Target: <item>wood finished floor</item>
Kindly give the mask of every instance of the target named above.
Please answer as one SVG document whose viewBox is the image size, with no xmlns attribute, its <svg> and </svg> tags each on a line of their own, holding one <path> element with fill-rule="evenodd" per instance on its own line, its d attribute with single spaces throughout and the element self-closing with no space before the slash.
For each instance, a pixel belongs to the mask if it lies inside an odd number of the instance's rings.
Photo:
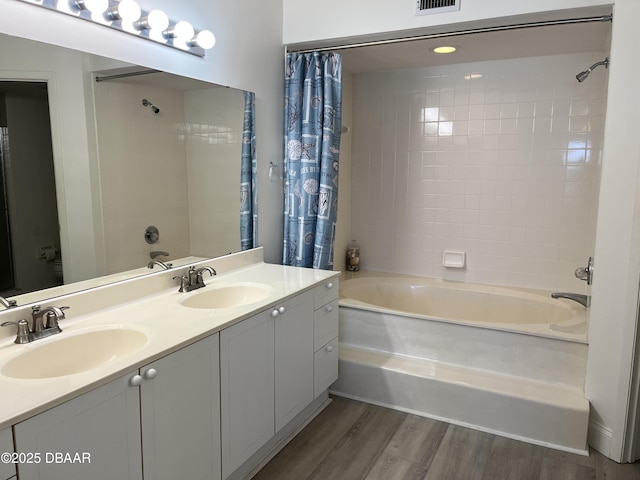
<svg viewBox="0 0 640 480">
<path fill-rule="evenodd" d="M 333 402 L 255 476 L 254 480 L 517 480 L 640 480 L 640 464 L 618 464 L 594 451 L 587 457 L 557 451 L 413 415 L 334 396 Z"/>
</svg>

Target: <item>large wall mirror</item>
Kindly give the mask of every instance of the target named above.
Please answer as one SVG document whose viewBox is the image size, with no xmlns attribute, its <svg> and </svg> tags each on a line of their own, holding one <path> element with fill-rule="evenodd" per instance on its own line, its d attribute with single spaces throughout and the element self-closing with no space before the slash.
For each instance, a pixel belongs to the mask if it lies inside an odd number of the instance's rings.
<svg viewBox="0 0 640 480">
<path fill-rule="evenodd" d="M 19 304 L 30 303 L 84 288 L 158 271 L 147 267 L 152 258 L 178 266 L 240 250 L 240 173 L 245 92 L 51 45 L 0 34 L 0 296 L 15 298 Z"/>
</svg>

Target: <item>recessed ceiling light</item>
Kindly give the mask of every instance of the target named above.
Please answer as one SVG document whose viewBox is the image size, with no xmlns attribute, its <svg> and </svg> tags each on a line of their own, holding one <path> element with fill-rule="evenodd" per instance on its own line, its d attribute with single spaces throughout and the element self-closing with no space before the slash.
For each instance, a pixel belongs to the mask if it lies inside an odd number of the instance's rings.
<svg viewBox="0 0 640 480">
<path fill-rule="evenodd" d="M 441 46 L 433 48 L 433 52 L 436 53 L 441 54 L 445 54 L 452 53 L 456 51 L 456 47 L 452 46 Z"/>
</svg>

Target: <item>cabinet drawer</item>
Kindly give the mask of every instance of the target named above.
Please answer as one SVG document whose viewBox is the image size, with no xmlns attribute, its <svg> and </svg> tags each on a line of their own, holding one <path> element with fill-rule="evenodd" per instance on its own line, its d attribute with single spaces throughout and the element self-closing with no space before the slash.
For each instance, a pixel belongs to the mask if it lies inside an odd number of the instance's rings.
<svg viewBox="0 0 640 480">
<path fill-rule="evenodd" d="M 338 298 L 338 292 L 339 288 L 338 281 L 338 277 L 333 278 L 325 281 L 316 287 L 315 288 L 315 305 L 314 309 L 317 309 L 323 305 L 332 301 Z"/>
<path fill-rule="evenodd" d="M 314 312 L 314 352 L 334 338 L 338 336 L 338 300 L 336 299 L 320 308 Z"/>
<path fill-rule="evenodd" d="M 0 452 L 14 452 L 13 437 L 12 438 L 11 428 L 7 428 L 0 431 Z M 7 479 L 11 477 L 16 474 L 15 467 L 13 463 L 6 462 L 0 462 L 0 479 Z"/>
<path fill-rule="evenodd" d="M 338 339 L 335 338 L 319 350 L 314 354 L 314 398 L 316 398 L 332 384 L 338 377 Z"/>
</svg>

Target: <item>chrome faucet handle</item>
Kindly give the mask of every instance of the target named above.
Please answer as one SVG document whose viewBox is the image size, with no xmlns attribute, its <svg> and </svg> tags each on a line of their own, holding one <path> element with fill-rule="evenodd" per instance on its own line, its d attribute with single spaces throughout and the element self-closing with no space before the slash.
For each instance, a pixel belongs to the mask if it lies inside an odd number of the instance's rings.
<svg viewBox="0 0 640 480">
<path fill-rule="evenodd" d="M 5 327 L 13 325 L 17 325 L 17 335 L 14 343 L 19 344 L 25 344 L 30 342 L 29 335 L 29 327 L 27 319 L 22 319 L 17 322 L 13 321 L 8 321 L 0 324 L 0 326 Z"/>
<path fill-rule="evenodd" d="M 189 291 L 190 284 L 189 277 L 188 275 L 184 275 L 180 276 L 177 276 L 173 277 L 174 280 L 179 278 L 181 282 L 180 287 L 178 291 L 182 293 L 185 293 Z"/>
<path fill-rule="evenodd" d="M 576 278 L 586 281 L 588 285 L 592 285 L 593 271 L 593 258 L 589 257 L 587 267 L 580 267 L 576 269 L 574 274 Z"/>
</svg>

